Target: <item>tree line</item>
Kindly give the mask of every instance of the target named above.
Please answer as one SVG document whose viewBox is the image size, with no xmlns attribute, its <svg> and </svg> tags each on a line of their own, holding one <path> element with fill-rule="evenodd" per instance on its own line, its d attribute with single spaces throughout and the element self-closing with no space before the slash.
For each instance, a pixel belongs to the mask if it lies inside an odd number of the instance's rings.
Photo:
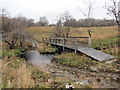
<svg viewBox="0 0 120 90">
<path fill-rule="evenodd" d="M 117 25 L 116 20 L 112 19 L 100 19 L 90 18 L 88 19 L 89 18 L 82 19 L 80 19 L 76 20 L 76 19 L 72 17 L 73 16 L 69 14 L 69 15 L 71 18 L 70 17 L 68 21 L 67 19 L 67 22 L 63 22 L 65 23 L 61 26 L 66 26 L 66 24 L 67 23 L 68 26 L 71 27 L 88 27 L 87 22 L 89 22 L 89 19 L 91 20 L 91 26 L 94 27 L 110 26 L 116 26 Z M 38 21 L 36 23 L 34 19 L 29 19 L 26 17 L 22 16 L 14 17 L 12 18 L 6 15 L 6 23 L 8 19 L 8 22 L 12 21 L 10 22 L 15 22 L 15 20 L 19 18 L 19 20 L 21 20 L 24 25 L 25 26 L 29 27 L 38 26 L 57 26 L 58 22 L 57 20 L 57 23 L 49 24 L 49 22 L 47 18 L 47 17 L 44 16 L 40 17 Z M 0 17 L 1 18 L 2 18 L 2 14 Z"/>
<path fill-rule="evenodd" d="M 47 18 L 48 17 L 43 16 L 39 18 L 41 19 L 37 22 L 36 23 L 34 19 L 27 19 L 27 18 L 23 16 L 19 16 L 17 17 L 12 18 L 8 17 L 5 18 L 7 18 L 11 21 L 15 22 L 14 21 L 15 19 L 19 17 L 19 19 L 21 19 L 24 25 L 28 27 L 39 26 L 57 26 L 58 21 L 57 23 L 49 24 L 49 22 Z M 91 20 L 91 25 L 92 27 L 96 27 L 111 26 L 116 26 L 117 25 L 116 20 L 112 19 L 98 19 L 90 18 Z M 81 19 L 77 20 L 71 16 L 71 18 L 67 21 L 67 25 L 70 27 L 87 27 L 87 24 L 85 23 L 89 22 L 89 19 L 88 18 L 84 19 Z M 66 23 L 64 23 L 63 26 L 66 26 Z"/>
</svg>

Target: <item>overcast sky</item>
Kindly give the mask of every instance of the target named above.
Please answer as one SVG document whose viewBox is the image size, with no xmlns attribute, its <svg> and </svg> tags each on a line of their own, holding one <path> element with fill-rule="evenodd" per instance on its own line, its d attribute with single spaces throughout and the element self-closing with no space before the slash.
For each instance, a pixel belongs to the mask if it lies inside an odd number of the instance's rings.
<svg viewBox="0 0 120 90">
<path fill-rule="evenodd" d="M 16 16 L 20 14 L 23 16 L 34 19 L 36 21 L 38 21 L 40 16 L 46 16 L 48 19 L 50 23 L 54 23 L 56 21 L 56 17 L 59 16 L 66 11 L 69 11 L 72 16 L 77 19 L 84 18 L 85 18 L 83 14 L 80 12 L 79 8 L 83 10 L 84 11 L 86 11 L 87 5 L 87 1 L 90 1 L 88 0 L 0 0 L 0 8 L 6 8 L 9 12 L 11 17 L 12 16 Z M 105 3 L 106 2 L 110 0 L 96 0 L 96 3 L 94 7 L 95 8 L 93 17 L 96 18 L 111 18 L 106 14 L 106 10 L 103 7 Z"/>
</svg>

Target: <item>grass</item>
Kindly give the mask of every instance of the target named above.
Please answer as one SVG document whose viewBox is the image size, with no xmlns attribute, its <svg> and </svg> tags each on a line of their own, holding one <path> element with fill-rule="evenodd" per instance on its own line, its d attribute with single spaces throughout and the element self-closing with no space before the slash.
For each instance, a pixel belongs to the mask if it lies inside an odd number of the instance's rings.
<svg viewBox="0 0 120 90">
<path fill-rule="evenodd" d="M 99 27 L 101 28 L 97 27 L 94 27 L 90 28 L 92 36 L 93 41 L 94 40 L 99 40 L 97 39 L 103 40 L 107 39 L 111 37 L 113 37 L 117 35 L 118 35 L 118 30 L 117 26 L 112 26 L 110 27 Z M 88 36 L 87 30 L 88 29 L 83 27 L 81 28 L 76 28 L 72 30 L 71 31 L 71 36 Z"/>
<path fill-rule="evenodd" d="M 93 48 L 97 48 L 99 49 L 102 48 L 100 49 L 105 48 L 114 47 L 118 46 L 118 36 L 104 40 L 97 40 L 93 41 L 92 46 Z"/>
<path fill-rule="evenodd" d="M 114 37 L 118 35 L 118 30 L 117 26 L 112 26 L 110 27 L 99 27 L 101 28 L 97 27 L 92 27 L 91 29 L 92 39 L 95 40 L 99 40 L 97 39 L 101 40 L 110 39 L 108 38 Z M 35 39 L 39 40 L 43 37 L 49 37 L 54 36 L 54 32 L 55 28 L 53 27 L 31 27 L 26 29 L 33 34 Z M 84 36 L 88 36 L 87 29 L 88 28 L 81 27 L 79 28 L 72 28 L 70 32 L 70 35 L 68 36 L 72 36 L 76 37 L 79 36 L 77 37 Z"/>
<path fill-rule="evenodd" d="M 2 63 L 2 73 L 3 71 L 2 78 L 2 88 L 29 88 L 36 87 L 38 84 L 39 86 L 37 87 L 41 87 L 40 86 L 38 81 L 40 78 L 41 82 L 42 83 L 46 82 L 44 80 L 44 79 L 48 79 L 49 73 L 48 75 L 44 72 L 41 70 L 40 70 L 34 66 L 27 62 L 26 61 L 24 58 L 20 58 L 20 57 L 22 54 L 21 50 L 23 51 L 24 49 L 23 48 L 19 49 L 21 48 L 17 49 L 8 49 L 6 43 L 3 42 L 2 46 L 3 45 L 2 55 L 3 59 L 4 60 L 0 60 L 0 63 Z"/>
<path fill-rule="evenodd" d="M 72 67 L 76 67 L 80 69 L 84 69 L 90 71 L 91 71 L 90 67 L 98 68 L 96 69 L 99 70 L 103 72 L 107 72 L 111 73 L 118 72 L 120 68 L 119 66 L 119 62 L 118 61 L 114 61 L 111 63 L 107 63 L 101 62 L 94 60 L 93 60 L 85 55 L 80 55 L 76 53 L 63 53 L 63 54 L 56 56 L 55 55 L 54 61 L 58 63 L 62 64 L 66 66 Z"/>
<path fill-rule="evenodd" d="M 84 55 L 80 55 L 75 53 L 63 53 L 63 54 L 56 56 L 55 57 L 55 61 L 61 64 L 62 64 L 74 67 L 83 67 L 81 68 L 93 66 L 97 64 L 99 62 L 92 60 L 90 60 L 92 59 Z"/>
<path fill-rule="evenodd" d="M 26 29 L 29 31 L 32 35 L 33 33 L 33 37 L 37 40 L 40 41 L 42 37 L 47 37 L 45 38 L 53 36 L 54 28 L 55 27 L 31 27 Z"/>
<path fill-rule="evenodd" d="M 54 47 L 53 47 L 50 45 L 48 45 L 44 43 L 40 43 L 38 48 L 37 48 L 39 52 L 43 54 L 46 53 L 54 53 L 58 51 L 58 49 Z"/>
<path fill-rule="evenodd" d="M 46 82 L 49 77 L 49 74 L 46 73 L 41 70 L 40 70 L 34 66 L 29 63 L 26 62 L 25 59 L 21 58 L 18 57 L 19 53 L 15 54 L 16 52 L 16 50 L 9 50 L 9 53 L 8 50 L 3 52 L 8 54 L 3 55 L 6 56 L 2 58 L 4 59 L 1 61 L 0 62 L 2 62 L 3 66 L 2 64 L 3 68 L 2 66 L 3 73 L 2 82 L 3 83 L 2 88 L 28 88 L 37 87 L 35 86 L 40 87 L 40 83 L 39 82 L 43 83 Z"/>
</svg>

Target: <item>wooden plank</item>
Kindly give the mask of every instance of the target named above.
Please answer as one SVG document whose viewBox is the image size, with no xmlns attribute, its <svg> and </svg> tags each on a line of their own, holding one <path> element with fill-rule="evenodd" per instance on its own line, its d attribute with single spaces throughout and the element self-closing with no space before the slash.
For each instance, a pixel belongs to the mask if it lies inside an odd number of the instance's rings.
<svg viewBox="0 0 120 90">
<path fill-rule="evenodd" d="M 92 48 L 83 47 L 85 48 L 81 47 L 79 47 L 78 50 L 79 51 L 86 54 L 87 55 L 99 61 L 104 61 L 108 60 L 115 59 L 115 57 L 111 55 L 105 53 L 94 49 Z"/>
</svg>

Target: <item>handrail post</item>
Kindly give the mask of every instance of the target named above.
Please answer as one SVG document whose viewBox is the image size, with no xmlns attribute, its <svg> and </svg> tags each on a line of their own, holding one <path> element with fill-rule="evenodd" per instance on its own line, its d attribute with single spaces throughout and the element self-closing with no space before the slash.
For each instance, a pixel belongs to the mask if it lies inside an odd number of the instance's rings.
<svg viewBox="0 0 120 90">
<path fill-rule="evenodd" d="M 51 43 L 53 43 L 53 38 L 51 38 Z"/>
<path fill-rule="evenodd" d="M 88 44 L 91 49 L 92 44 L 91 37 L 89 37 L 88 40 Z"/>
<path fill-rule="evenodd" d="M 51 38 L 49 38 L 49 44 L 51 44 Z"/>
<path fill-rule="evenodd" d="M 65 50 L 65 39 L 63 39 L 63 53 Z"/>
</svg>

